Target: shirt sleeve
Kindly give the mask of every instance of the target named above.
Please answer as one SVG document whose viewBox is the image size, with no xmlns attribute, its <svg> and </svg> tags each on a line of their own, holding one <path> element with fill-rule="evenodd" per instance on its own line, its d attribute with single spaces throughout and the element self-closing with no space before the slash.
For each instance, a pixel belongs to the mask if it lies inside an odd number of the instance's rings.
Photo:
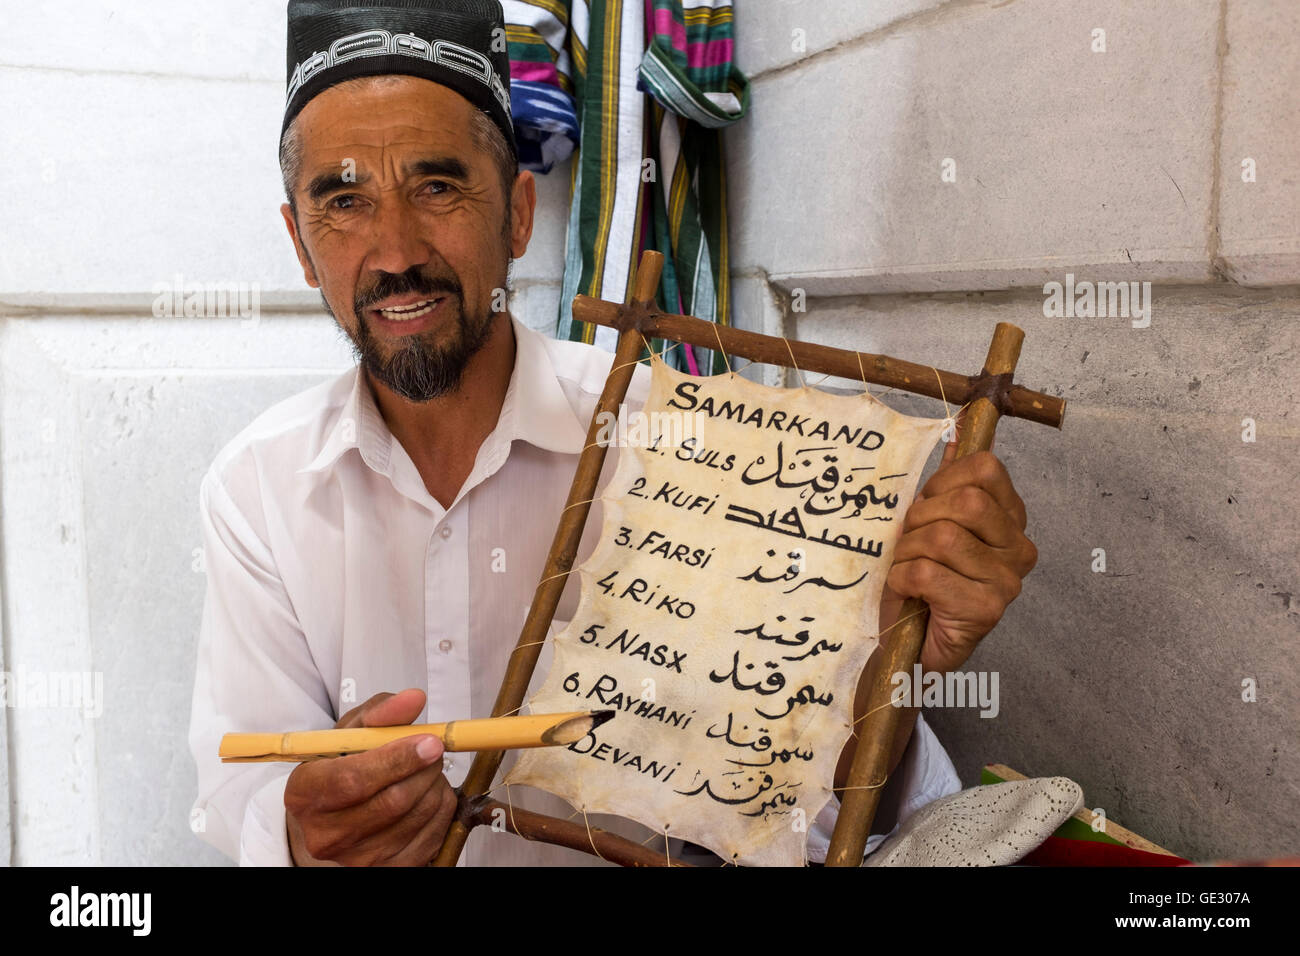
<svg viewBox="0 0 1300 956">
<path fill-rule="evenodd" d="M 888 838 L 898 832 L 903 823 L 922 807 L 936 799 L 958 792 L 962 786 L 949 756 L 920 713 L 903 757 L 895 771 L 895 777 L 900 778 L 903 791 L 896 825 L 888 834 L 871 834 L 866 843 L 864 859 Z M 839 797 L 833 796 L 809 828 L 806 857 L 813 862 L 824 863 L 840 807 Z"/>
<path fill-rule="evenodd" d="M 209 471 L 200 488 L 200 515 L 207 586 L 200 632 L 189 741 L 198 772 L 198 795 L 191 814 L 192 828 L 200 838 L 245 865 L 292 865 L 286 832 L 283 793 L 292 765 L 284 763 L 222 764 L 217 753 L 223 733 L 333 727 L 335 721 L 330 700 L 275 564 L 273 554 L 256 527 L 261 510 L 260 500 L 241 509 L 215 471 Z"/>
</svg>

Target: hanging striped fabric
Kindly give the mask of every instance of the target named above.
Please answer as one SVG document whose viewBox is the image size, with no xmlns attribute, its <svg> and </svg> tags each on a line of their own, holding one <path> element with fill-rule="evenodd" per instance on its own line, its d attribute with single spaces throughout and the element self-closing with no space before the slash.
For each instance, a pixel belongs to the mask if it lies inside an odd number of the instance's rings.
<svg viewBox="0 0 1300 956">
<path fill-rule="evenodd" d="M 613 351 L 616 331 L 573 321 L 570 304 L 577 293 L 623 302 L 641 250 L 654 248 L 666 255 L 659 300 L 666 309 L 730 325 L 725 166 L 720 128 L 743 117 L 749 102 L 748 80 L 734 67 L 732 4 L 708 0 L 503 0 L 512 77 L 512 106 L 522 163 L 543 173 L 577 149 L 571 169 L 571 201 L 557 337 L 588 342 Z M 663 356 L 672 367 L 704 374 L 726 370 L 721 355 L 684 345 Z M 656 339 L 650 346 L 661 352 L 666 344 Z"/>
<path fill-rule="evenodd" d="M 556 164 L 568 159 L 579 141 L 579 126 L 575 108 L 571 61 L 568 49 L 570 13 L 568 0 L 542 0 L 535 2 L 520 0 L 503 0 L 511 78 L 511 104 L 521 167 L 546 174 Z"/>
<path fill-rule="evenodd" d="M 662 290 L 665 307 L 724 325 L 731 325 L 726 208 L 726 175 L 721 128 L 742 118 L 749 106 L 748 80 L 733 65 L 733 12 L 730 4 L 700 0 L 686 5 L 676 0 L 647 0 L 647 18 L 654 30 L 640 69 L 644 85 L 652 93 L 653 156 L 661 173 L 655 220 L 658 231 L 654 248 L 665 253 L 667 278 Z M 722 357 L 696 347 L 686 361 L 690 371 L 713 375 L 727 369 Z"/>
</svg>

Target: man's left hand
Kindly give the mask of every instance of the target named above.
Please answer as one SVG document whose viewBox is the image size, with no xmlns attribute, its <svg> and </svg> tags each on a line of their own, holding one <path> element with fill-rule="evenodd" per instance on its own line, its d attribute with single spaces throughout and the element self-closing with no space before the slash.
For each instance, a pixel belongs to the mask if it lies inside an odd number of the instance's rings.
<svg viewBox="0 0 1300 956">
<path fill-rule="evenodd" d="M 918 596 L 928 603 L 931 612 L 921 658 L 923 671 L 949 672 L 958 668 L 969 658 L 980 640 L 991 631 L 1021 589 L 1021 582 L 1037 562 L 1037 549 L 1025 535 L 1026 511 L 1005 467 L 990 450 L 956 459 L 956 442 L 948 443 L 940 466 L 917 495 L 906 514 L 884 591 L 885 603 Z"/>
</svg>

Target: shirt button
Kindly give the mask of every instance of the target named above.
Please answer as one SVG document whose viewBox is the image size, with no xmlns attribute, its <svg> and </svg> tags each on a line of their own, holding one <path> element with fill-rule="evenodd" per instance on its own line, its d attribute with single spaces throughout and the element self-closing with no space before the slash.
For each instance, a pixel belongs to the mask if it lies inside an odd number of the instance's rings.
<svg viewBox="0 0 1300 956">
<path fill-rule="evenodd" d="M 444 526 L 440 531 L 441 536 L 445 539 L 449 538 L 452 534 L 452 530 L 450 526 Z"/>
<path fill-rule="evenodd" d="M 454 761 L 450 759 L 444 758 L 443 765 L 444 774 L 454 771 L 455 767 Z"/>
<path fill-rule="evenodd" d="M 439 642 L 439 650 L 444 653 L 450 652 L 453 643 L 449 640 L 444 639 Z"/>
</svg>

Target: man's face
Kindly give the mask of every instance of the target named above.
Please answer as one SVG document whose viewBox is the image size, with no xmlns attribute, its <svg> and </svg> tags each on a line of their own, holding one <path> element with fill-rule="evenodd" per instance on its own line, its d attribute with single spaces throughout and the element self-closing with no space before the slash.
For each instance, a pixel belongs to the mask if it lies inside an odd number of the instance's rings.
<svg viewBox="0 0 1300 956">
<path fill-rule="evenodd" d="M 503 195 L 499 173 L 490 155 L 476 147 L 470 124 L 476 109 L 455 91 L 422 78 L 397 76 L 376 83 L 347 83 L 326 90 L 308 102 L 297 118 L 303 162 L 295 189 L 296 221 L 287 203 L 282 209 L 309 284 L 320 289 L 326 306 L 351 339 L 363 367 L 375 379 L 412 401 L 422 402 L 456 388 L 466 364 L 488 338 L 504 298 L 509 262 L 527 248 L 535 199 L 531 174 L 517 176 L 511 195 Z"/>
</svg>

